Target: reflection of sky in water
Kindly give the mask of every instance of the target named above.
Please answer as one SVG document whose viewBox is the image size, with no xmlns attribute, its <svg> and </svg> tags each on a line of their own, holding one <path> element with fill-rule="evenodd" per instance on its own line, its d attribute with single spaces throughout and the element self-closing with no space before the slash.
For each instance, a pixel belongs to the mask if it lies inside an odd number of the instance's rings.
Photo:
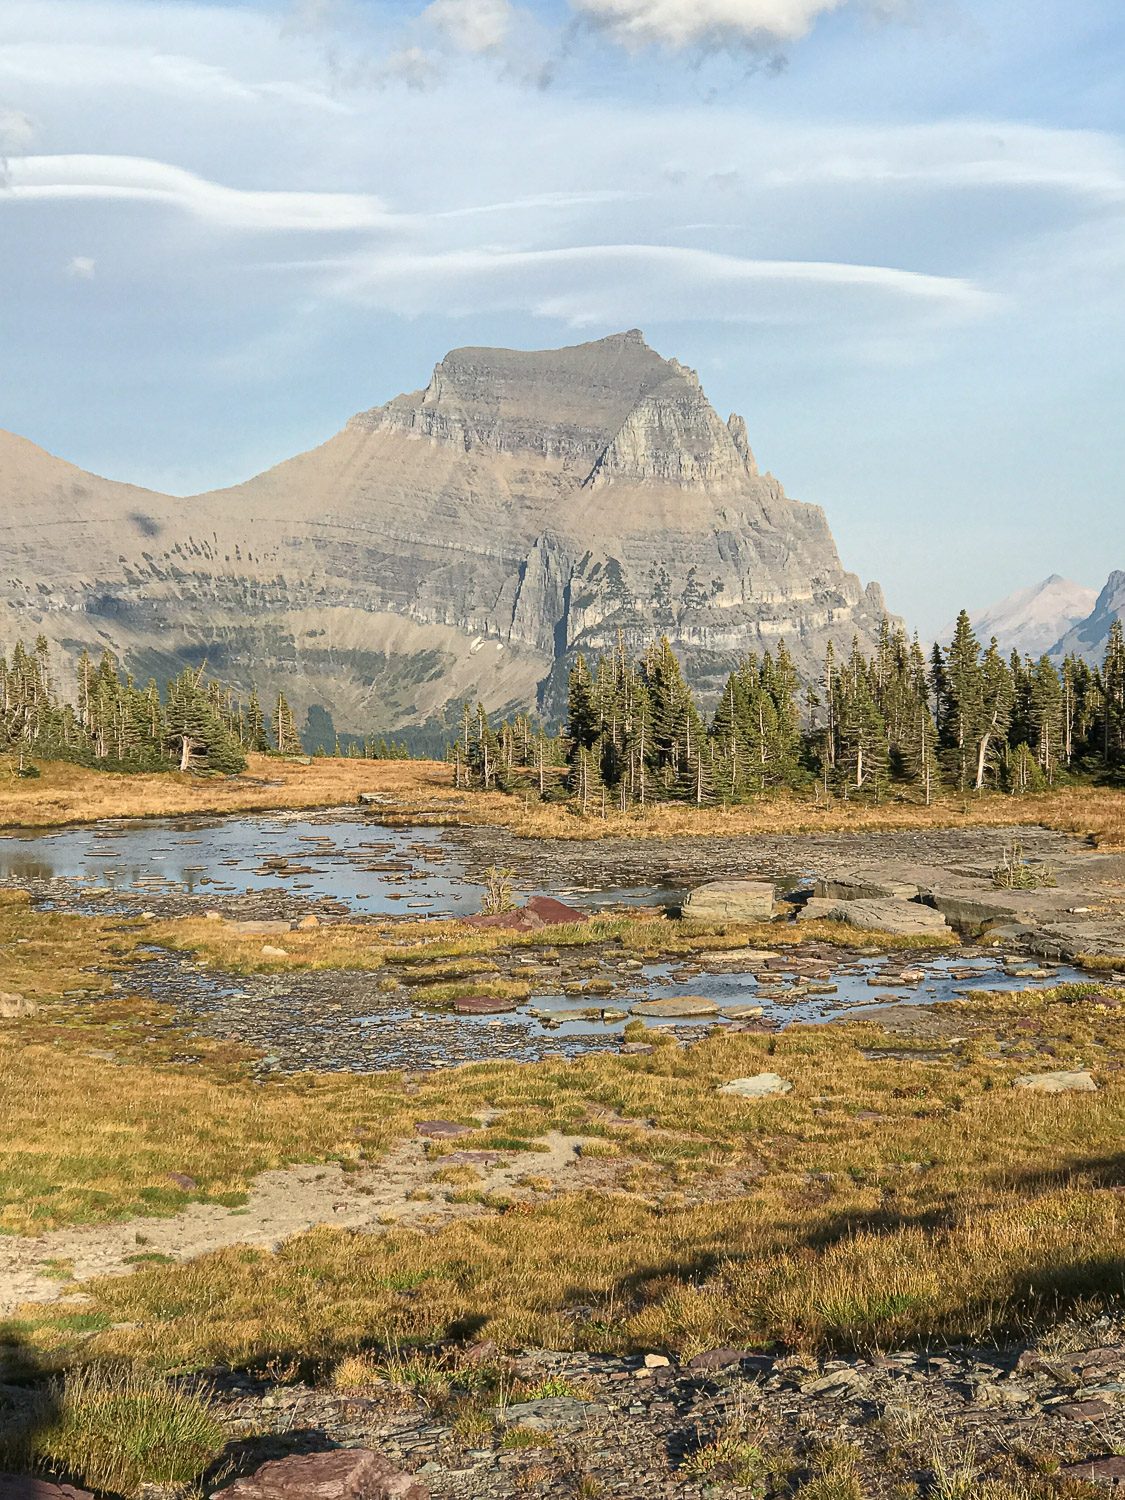
<svg viewBox="0 0 1125 1500">
<path fill-rule="evenodd" d="M 367 914 L 473 914 L 480 909 L 482 888 L 466 880 L 464 862 L 438 829 L 389 829 L 360 818 L 324 820 L 269 815 L 210 820 L 167 820 L 106 824 L 19 836 L 0 836 L 0 878 L 28 881 L 60 878 L 142 899 L 150 895 L 185 893 L 203 898 L 279 889 L 312 901 L 326 896 Z M 582 892 L 578 899 L 584 907 L 611 901 L 651 901 L 663 895 L 645 888 Z M 293 871 L 264 868 L 266 860 L 290 860 Z"/>
<path fill-rule="evenodd" d="M 884 959 L 840 960 L 859 972 L 843 973 L 834 967 L 831 982 L 838 986 L 835 994 L 816 993 L 783 1000 L 759 998 L 759 987 L 786 987 L 800 980 L 781 972 L 762 982 L 751 973 L 701 972 L 677 980 L 670 977 L 679 964 L 649 964 L 634 976 L 632 984 L 607 997 L 554 993 L 533 988 L 531 998 L 517 1010 L 494 1017 L 434 1017 L 435 1022 L 486 1027 L 498 1021 L 523 1025 L 533 1035 L 562 1037 L 603 1035 L 622 1032 L 631 1017 L 604 1022 L 580 1013 L 588 1010 L 627 1011 L 636 1001 L 695 996 L 710 1000 L 720 1007 L 762 1004 L 763 1018 L 783 1022 L 824 1022 L 844 1014 L 862 1020 L 863 1008 L 897 1003 L 925 1004 L 954 999 L 967 990 L 1039 989 L 1060 982 L 1082 981 L 1082 973 L 1063 965 L 1047 980 L 1018 980 L 1005 973 L 997 960 L 957 957 L 911 960 L 910 966 L 924 969 L 926 978 L 917 984 L 880 988 L 867 984 L 868 977 L 884 971 Z M 709 1027 L 724 1023 L 721 1015 L 690 1017 L 643 1017 L 648 1026 Z M 555 1012 L 560 1019 L 548 1025 L 531 1010 Z M 360 1018 L 356 1025 L 384 1024 L 385 1014 Z M 967 971 L 973 969 L 973 978 L 955 977 L 950 970 Z"/>
</svg>

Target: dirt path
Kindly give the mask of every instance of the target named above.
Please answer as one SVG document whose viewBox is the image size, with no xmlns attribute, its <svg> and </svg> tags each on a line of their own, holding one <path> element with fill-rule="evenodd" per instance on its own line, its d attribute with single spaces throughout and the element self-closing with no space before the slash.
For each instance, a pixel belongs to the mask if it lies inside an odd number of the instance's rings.
<svg viewBox="0 0 1125 1500">
<path fill-rule="evenodd" d="M 26 1302 L 49 1303 L 69 1297 L 75 1284 L 96 1276 L 129 1274 L 138 1266 L 137 1258 L 157 1255 L 181 1262 L 236 1244 L 276 1249 L 289 1236 L 327 1224 L 377 1234 L 401 1225 L 434 1230 L 456 1219 L 488 1212 L 476 1203 L 452 1203 L 446 1200 L 447 1185 L 433 1182 L 434 1173 L 451 1165 L 470 1165 L 479 1175 L 472 1189 L 519 1198 L 533 1198 L 535 1190 L 518 1186 L 524 1176 L 545 1177 L 571 1190 L 603 1179 L 606 1163 L 580 1157 L 581 1138 L 551 1133 L 539 1141 L 546 1149 L 533 1152 L 459 1151 L 428 1158 L 423 1139 L 402 1142 L 367 1170 L 344 1172 L 339 1165 L 303 1165 L 263 1173 L 253 1182 L 246 1207 L 235 1209 L 197 1203 L 171 1219 L 139 1218 L 122 1223 L 59 1229 L 35 1238 L 0 1238 L 0 1317 Z M 432 1190 L 430 1201 L 410 1195 Z"/>
</svg>

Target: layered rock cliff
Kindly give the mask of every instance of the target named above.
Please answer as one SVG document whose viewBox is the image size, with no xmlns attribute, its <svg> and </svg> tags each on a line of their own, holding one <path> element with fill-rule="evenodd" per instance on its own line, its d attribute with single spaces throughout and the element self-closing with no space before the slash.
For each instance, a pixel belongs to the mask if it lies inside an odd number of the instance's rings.
<svg viewBox="0 0 1125 1500">
<path fill-rule="evenodd" d="M 801 667 L 814 670 L 828 638 L 846 647 L 855 633 L 868 642 L 884 609 L 881 593 L 843 570 L 822 510 L 788 499 L 776 479 L 758 472 L 742 418 L 720 419 L 693 372 L 656 354 L 636 331 L 555 352 L 458 349 L 438 365 L 426 389 L 361 414 L 325 444 L 232 489 L 180 500 L 96 479 L 11 436 L 0 438 L 0 646 L 41 631 L 68 654 L 105 644 L 128 656 L 139 675 L 160 674 L 206 655 L 214 672 L 270 693 L 282 686 L 299 709 L 327 706 L 341 729 L 395 728 L 424 721 L 470 693 L 494 708 L 530 704 L 552 693 L 574 653 L 611 646 L 619 631 L 636 647 L 665 632 L 686 657 L 690 674 L 706 695 L 741 654 L 785 640 Z"/>
</svg>

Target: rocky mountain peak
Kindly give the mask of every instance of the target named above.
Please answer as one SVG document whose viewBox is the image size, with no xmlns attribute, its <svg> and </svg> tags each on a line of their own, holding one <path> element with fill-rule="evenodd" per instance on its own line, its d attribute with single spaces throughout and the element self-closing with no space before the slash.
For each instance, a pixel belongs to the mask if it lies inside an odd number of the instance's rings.
<svg viewBox="0 0 1125 1500">
<path fill-rule="evenodd" d="M 125 654 L 139 677 L 168 675 L 205 657 L 232 682 L 285 692 L 297 711 L 327 709 L 340 730 L 389 729 L 423 722 L 468 697 L 492 707 L 558 706 L 575 653 L 608 650 L 621 635 L 635 649 L 666 633 L 704 697 L 718 689 L 732 663 L 784 641 L 802 670 L 816 671 L 825 643 L 872 642 L 884 607 L 881 594 L 843 570 L 822 510 L 789 499 L 773 476 L 758 474 L 744 420 L 718 416 L 692 369 L 651 349 L 638 329 L 546 352 L 460 347 L 438 362 L 427 387 L 360 414 L 330 440 L 230 490 L 178 500 L 99 480 L 14 442 L 0 451 L 0 536 L 12 564 L 0 577 L 0 646 L 42 632 L 72 658 L 84 646 Z"/>
</svg>

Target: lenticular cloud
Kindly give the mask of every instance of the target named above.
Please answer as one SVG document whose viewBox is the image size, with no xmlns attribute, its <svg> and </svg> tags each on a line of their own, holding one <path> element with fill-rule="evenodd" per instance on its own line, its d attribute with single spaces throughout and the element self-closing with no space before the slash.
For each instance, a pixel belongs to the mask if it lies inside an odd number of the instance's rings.
<svg viewBox="0 0 1125 1500">
<path fill-rule="evenodd" d="M 806 35 L 819 16 L 842 7 L 848 0 L 571 0 L 575 9 L 592 21 L 607 28 L 616 41 L 638 47 L 655 44 L 677 48 L 693 46 L 756 45 L 795 41 Z"/>
</svg>

